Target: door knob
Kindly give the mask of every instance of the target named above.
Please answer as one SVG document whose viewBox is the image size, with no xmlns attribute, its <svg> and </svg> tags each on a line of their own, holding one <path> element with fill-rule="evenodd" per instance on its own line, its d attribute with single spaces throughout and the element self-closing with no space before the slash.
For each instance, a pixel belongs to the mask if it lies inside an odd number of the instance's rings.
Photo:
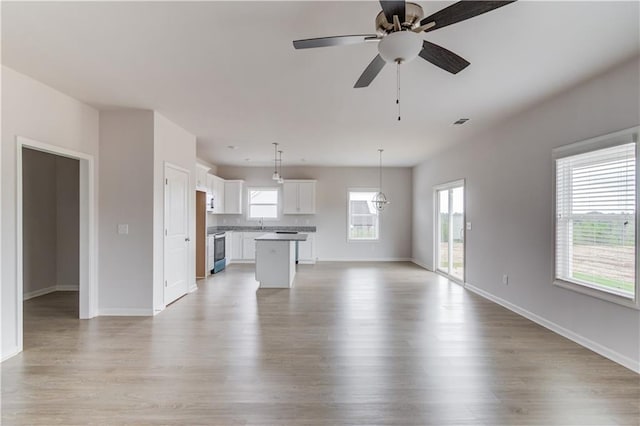
<svg viewBox="0 0 640 426">
<path fill-rule="evenodd" d="M 190 240 L 189 236 L 188 238 L 187 236 L 185 239 L 185 242 L 189 242 Z"/>
</svg>

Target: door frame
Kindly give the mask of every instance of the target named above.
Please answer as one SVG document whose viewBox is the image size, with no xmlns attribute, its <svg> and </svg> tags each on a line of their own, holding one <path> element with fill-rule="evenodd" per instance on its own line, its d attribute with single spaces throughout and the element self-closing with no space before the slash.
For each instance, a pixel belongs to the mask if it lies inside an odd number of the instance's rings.
<svg viewBox="0 0 640 426">
<path fill-rule="evenodd" d="M 22 149 L 27 148 L 68 158 L 79 160 L 79 297 L 79 319 L 89 319 L 97 316 L 97 252 L 96 217 L 95 176 L 95 164 L 94 157 L 88 154 L 46 143 L 20 136 L 16 136 L 16 282 L 17 286 L 16 299 L 16 332 L 19 353 L 23 350 L 23 216 L 23 160 Z"/>
<path fill-rule="evenodd" d="M 434 208 L 433 223 L 433 271 L 444 276 L 448 279 L 464 286 L 466 285 L 466 278 L 467 270 L 466 266 L 467 252 L 466 213 L 467 208 L 466 203 L 467 196 L 465 178 L 456 180 L 437 185 L 433 187 L 433 204 Z M 464 243 L 463 252 L 463 277 L 461 279 L 443 271 L 439 270 L 438 266 L 439 262 L 439 239 L 438 237 L 439 233 L 438 229 L 439 221 L 439 203 L 438 192 L 442 190 L 449 190 L 461 186 L 463 187 L 463 239 Z M 452 252 L 450 247 L 450 254 Z"/>
<path fill-rule="evenodd" d="M 189 245 L 192 243 L 191 239 L 190 218 L 190 204 L 191 178 L 192 180 L 191 171 L 187 169 L 166 161 L 165 160 L 163 170 L 163 199 L 163 241 L 163 261 L 162 284 L 163 294 L 162 303 L 163 307 L 168 306 L 166 299 L 166 281 L 167 275 L 166 271 L 167 265 L 167 236 L 166 232 L 167 228 L 167 185 L 166 183 L 168 178 L 166 169 L 171 168 L 178 171 L 186 173 L 187 177 L 186 206 L 187 236 Z M 186 278 L 185 276 L 186 290 L 185 295 L 192 291 L 190 283 L 190 279 L 191 274 L 189 273 L 193 259 L 190 255 L 190 249 L 187 247 L 187 268 L 185 268 Z"/>
</svg>

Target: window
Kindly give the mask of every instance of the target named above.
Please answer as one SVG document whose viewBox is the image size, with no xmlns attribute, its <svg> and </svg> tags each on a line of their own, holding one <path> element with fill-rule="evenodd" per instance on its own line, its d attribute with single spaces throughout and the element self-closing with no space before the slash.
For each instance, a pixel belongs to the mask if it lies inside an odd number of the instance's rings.
<svg viewBox="0 0 640 426">
<path fill-rule="evenodd" d="M 348 240 L 377 240 L 379 236 L 379 217 L 378 212 L 373 203 L 373 199 L 377 192 L 375 191 L 349 191 L 348 214 Z"/>
<path fill-rule="evenodd" d="M 555 164 L 556 168 L 555 278 L 557 284 L 584 290 L 593 295 L 608 295 L 610 300 L 621 299 L 635 301 L 637 292 L 636 255 L 637 244 L 636 237 L 637 224 L 636 213 L 637 200 L 636 159 L 636 144 L 632 133 L 616 134 L 556 150 Z"/>
<path fill-rule="evenodd" d="M 263 218 L 268 219 L 278 219 L 278 188 L 249 188 L 248 193 L 249 198 L 248 203 L 248 211 L 249 219 L 259 219 Z"/>
</svg>

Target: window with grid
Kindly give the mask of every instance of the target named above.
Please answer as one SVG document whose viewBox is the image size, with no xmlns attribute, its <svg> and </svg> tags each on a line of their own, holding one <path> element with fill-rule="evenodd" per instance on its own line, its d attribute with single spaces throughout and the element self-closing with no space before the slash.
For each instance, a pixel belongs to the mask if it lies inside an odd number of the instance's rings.
<svg viewBox="0 0 640 426">
<path fill-rule="evenodd" d="M 248 191 L 248 213 L 249 219 L 274 219 L 278 218 L 278 188 L 250 188 Z"/>
<path fill-rule="evenodd" d="M 349 191 L 348 210 L 348 240 L 377 240 L 379 235 L 379 218 L 378 211 L 372 203 L 377 191 Z"/>
<path fill-rule="evenodd" d="M 632 300 L 636 299 L 636 194 L 636 143 L 630 142 L 556 158 L 556 226 L 555 279 Z"/>
</svg>

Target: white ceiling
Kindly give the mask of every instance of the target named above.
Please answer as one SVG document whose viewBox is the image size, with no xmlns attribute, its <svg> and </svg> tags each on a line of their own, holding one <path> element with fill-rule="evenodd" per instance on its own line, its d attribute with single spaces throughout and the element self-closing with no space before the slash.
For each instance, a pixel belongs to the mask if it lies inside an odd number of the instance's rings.
<svg viewBox="0 0 640 426">
<path fill-rule="evenodd" d="M 423 36 L 451 50 L 472 63 L 458 75 L 449 74 L 419 58 L 402 67 L 402 122 L 396 121 L 395 90 L 395 68 L 388 65 L 367 89 L 353 89 L 353 84 L 377 52 L 375 43 L 295 51 L 291 42 L 295 39 L 374 32 L 374 18 L 380 10 L 378 2 L 80 2 L 2 3 L 2 62 L 6 65 L 99 108 L 129 107 L 155 109 L 198 137 L 198 156 L 215 164 L 265 165 L 273 158 L 272 141 L 281 142 L 285 164 L 376 166 L 378 147 L 385 148 L 384 163 L 389 166 L 410 166 L 546 97 L 639 53 L 639 2 L 519 2 Z M 453 2 L 420 2 L 427 15 Z M 451 127 L 451 123 L 462 116 L 472 119 L 462 127 Z"/>
</svg>

